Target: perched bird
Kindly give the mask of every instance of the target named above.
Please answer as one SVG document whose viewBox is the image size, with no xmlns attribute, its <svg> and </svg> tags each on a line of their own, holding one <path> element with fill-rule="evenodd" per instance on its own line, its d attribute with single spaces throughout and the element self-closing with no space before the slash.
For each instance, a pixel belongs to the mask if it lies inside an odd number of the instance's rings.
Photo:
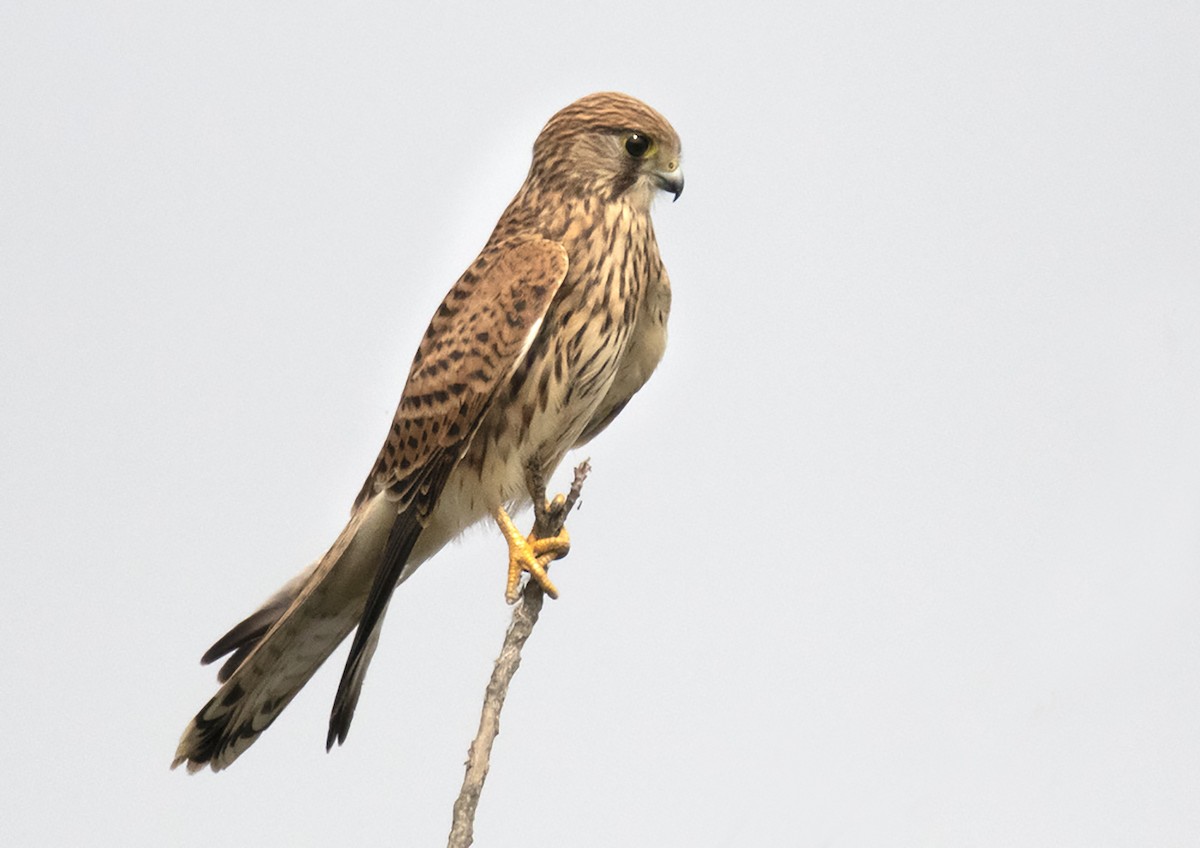
<svg viewBox="0 0 1200 848">
<path fill-rule="evenodd" d="M 571 448 L 589 440 L 608 425 L 647 380 L 663 355 L 671 293 L 650 220 L 650 204 L 660 189 L 678 197 L 684 187 L 678 135 L 662 116 L 639 100 L 616 92 L 587 95 L 555 114 L 536 138 L 529 174 L 480 253 L 442 301 L 420 343 L 386 441 L 353 506 L 349 522 L 328 551 L 212 646 L 201 660 L 206 664 L 231 653 L 217 675 L 223 685 L 184 730 L 172 767 L 224 769 L 255 742 L 345 637 L 357 628 L 331 714 L 326 746 L 344 742 L 393 589 L 465 528 L 492 515 L 510 546 L 508 599 L 515 600 L 521 573 L 529 572 L 551 596 L 557 595 L 537 557 L 564 553 L 567 538 L 529 540 L 516 529 L 507 512 L 527 504 Z"/>
</svg>

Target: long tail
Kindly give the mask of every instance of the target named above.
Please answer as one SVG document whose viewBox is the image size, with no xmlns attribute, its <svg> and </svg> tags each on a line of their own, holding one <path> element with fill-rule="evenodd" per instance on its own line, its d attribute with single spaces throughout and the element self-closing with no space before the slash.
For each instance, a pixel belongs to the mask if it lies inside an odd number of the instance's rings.
<svg viewBox="0 0 1200 848">
<path fill-rule="evenodd" d="M 181 739 L 171 768 L 185 763 L 190 773 L 209 767 L 216 772 L 232 764 L 270 725 L 359 621 L 377 571 L 389 530 L 396 517 L 395 507 L 380 498 L 357 511 L 326 555 L 275 594 L 264 606 L 228 632 L 204 654 L 203 662 L 211 662 L 233 652 L 218 674 L 223 685 L 186 727 Z"/>
</svg>

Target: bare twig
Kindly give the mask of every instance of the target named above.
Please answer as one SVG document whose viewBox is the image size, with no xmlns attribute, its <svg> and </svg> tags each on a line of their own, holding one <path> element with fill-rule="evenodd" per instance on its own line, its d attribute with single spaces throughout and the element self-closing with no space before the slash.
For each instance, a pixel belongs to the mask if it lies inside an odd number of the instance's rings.
<svg viewBox="0 0 1200 848">
<path fill-rule="evenodd" d="M 519 603 L 515 606 L 512 619 L 486 689 L 478 732 L 470 747 L 463 784 L 454 806 L 448 848 L 468 848 L 473 842 L 473 827 L 475 813 L 489 768 L 492 745 L 499 732 L 499 719 L 509 685 L 521 663 L 521 651 L 539 617 L 545 594 L 536 581 L 528 579 Z M 531 479 L 531 493 L 535 506 L 535 523 L 532 536 L 550 538 L 558 534 L 579 497 L 590 466 L 586 459 L 575 469 L 574 480 L 566 497 L 559 495 L 546 507 L 544 481 Z M 540 563 L 547 569 L 554 555 L 546 555 Z"/>
</svg>

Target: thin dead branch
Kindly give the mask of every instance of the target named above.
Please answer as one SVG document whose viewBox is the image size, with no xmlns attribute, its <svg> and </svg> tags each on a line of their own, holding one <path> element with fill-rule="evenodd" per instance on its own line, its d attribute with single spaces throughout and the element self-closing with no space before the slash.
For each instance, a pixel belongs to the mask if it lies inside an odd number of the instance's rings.
<svg viewBox="0 0 1200 848">
<path fill-rule="evenodd" d="M 519 601 L 515 606 L 512 618 L 485 693 L 478 732 L 470 747 L 463 784 L 454 806 L 448 848 L 468 848 L 473 842 L 474 817 L 489 768 L 492 745 L 499 732 L 499 717 L 512 679 L 520 665 L 522 649 L 539 617 L 544 601 L 544 593 L 536 581 L 528 580 Z M 530 481 L 535 508 L 535 520 L 533 535 L 539 538 L 550 538 L 558 534 L 579 497 L 590 466 L 586 459 L 575 470 L 573 482 L 567 495 L 557 495 L 552 504 L 546 505 L 544 482 L 535 479 Z M 554 556 L 548 555 L 539 562 L 547 569 Z"/>
</svg>

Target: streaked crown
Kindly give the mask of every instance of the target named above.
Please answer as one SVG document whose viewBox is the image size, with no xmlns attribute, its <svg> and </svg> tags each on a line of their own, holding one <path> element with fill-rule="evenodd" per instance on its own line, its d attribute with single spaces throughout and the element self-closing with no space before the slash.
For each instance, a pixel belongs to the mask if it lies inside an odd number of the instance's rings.
<svg viewBox="0 0 1200 848">
<path fill-rule="evenodd" d="M 682 191 L 683 179 L 680 167 L 680 140 L 674 129 L 662 115 L 644 103 L 628 95 L 614 92 L 599 92 L 579 99 L 551 117 L 536 140 L 529 180 L 540 190 L 557 190 L 570 195 L 598 193 L 613 201 L 627 193 L 634 201 L 648 203 L 655 189 L 664 189 L 677 195 Z"/>
</svg>

